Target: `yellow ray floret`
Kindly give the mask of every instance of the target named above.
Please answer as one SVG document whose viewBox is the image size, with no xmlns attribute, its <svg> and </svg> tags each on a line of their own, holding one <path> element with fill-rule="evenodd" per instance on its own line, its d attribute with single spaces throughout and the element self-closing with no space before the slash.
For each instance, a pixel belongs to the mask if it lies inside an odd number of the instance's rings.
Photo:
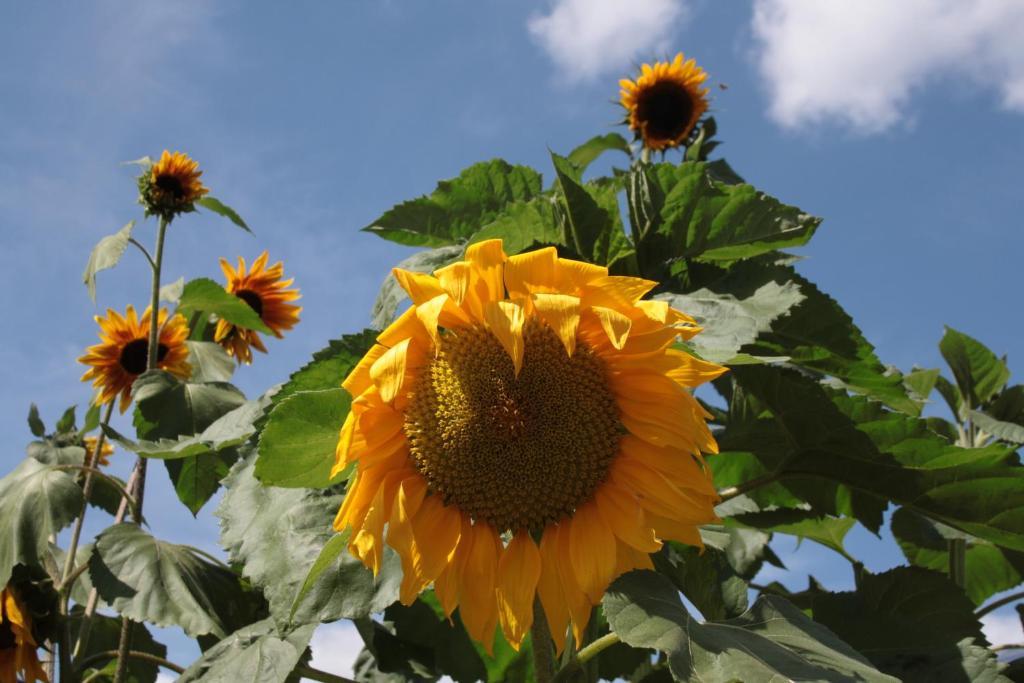
<svg viewBox="0 0 1024 683">
<path fill-rule="evenodd" d="M 105 439 L 103 445 L 96 459 L 94 466 L 99 467 L 109 465 L 109 456 L 113 454 L 115 448 Z M 83 443 L 86 453 L 84 462 L 89 463 L 93 457 L 99 438 L 94 436 L 86 436 Z"/>
<path fill-rule="evenodd" d="M 169 218 L 178 213 L 191 211 L 195 202 L 210 192 L 200 180 L 202 173 L 197 162 L 184 153 L 164 150 L 159 160 L 152 165 L 139 179 L 140 201 L 146 208 L 148 214 L 165 216 Z"/>
<path fill-rule="evenodd" d="M 656 62 L 652 65 L 644 63 L 636 80 L 620 79 L 620 102 L 626 110 L 628 125 L 648 149 L 659 151 L 684 144 L 708 106 L 707 98 L 708 90 L 702 86 L 708 75 L 693 59 L 684 61 L 683 53 L 679 53 L 672 62 Z"/>
<path fill-rule="evenodd" d="M 673 347 L 700 332 L 693 319 L 662 302 L 642 299 L 656 283 L 638 278 L 610 276 L 604 267 L 560 258 L 552 247 L 507 258 L 498 239 L 470 245 L 465 259 L 428 275 L 395 269 L 394 275 L 413 303 L 380 337 L 342 384 L 353 396 L 352 408 L 339 435 L 334 474 L 356 462 L 357 470 L 333 526 L 351 531 L 349 549 L 375 572 L 380 569 L 385 543 L 398 551 L 404 572 L 400 598 L 406 605 L 431 584 L 446 614 L 458 609 L 469 634 L 490 650 L 497 627 L 517 649 L 532 625 L 535 598 L 539 597 L 559 651 L 565 647 L 570 631 L 578 644 L 591 612 L 614 577 L 632 569 L 652 567 L 650 557 L 668 539 L 700 546 L 699 526 L 716 520 L 713 508 L 718 498 L 702 455 L 718 451 L 702 408 L 689 390 L 726 371 Z"/>
<path fill-rule="evenodd" d="M 8 587 L 0 591 L 0 683 L 15 683 L 19 680 L 29 682 L 49 680 L 37 657 L 37 644 L 32 634 L 32 624 L 28 613 L 13 591 Z"/>
<path fill-rule="evenodd" d="M 139 319 L 134 308 L 129 305 L 124 316 L 109 308 L 106 317 L 96 316 L 101 343 L 90 347 L 78 361 L 91 367 L 82 377 L 82 382 L 91 380 L 98 393 L 96 402 L 101 404 L 114 400 L 120 394 L 119 410 L 123 413 L 130 403 L 132 383 L 147 369 L 150 325 L 150 308 Z M 189 377 L 192 369 L 188 362 L 188 348 L 185 343 L 189 335 L 188 323 L 179 313 L 171 317 L 165 309 L 161 309 L 158 316 L 158 338 L 157 367 L 184 379 Z"/>
<path fill-rule="evenodd" d="M 247 303 L 276 337 L 281 338 L 283 330 L 290 330 L 298 321 L 302 307 L 289 303 L 300 298 L 299 289 L 289 289 L 294 279 L 284 279 L 282 262 L 278 262 L 267 268 L 268 255 L 265 250 L 253 263 L 247 272 L 245 260 L 239 256 L 237 270 L 226 259 L 221 258 L 220 264 L 227 281 L 225 289 Z M 265 353 L 266 348 L 257 332 L 234 325 L 224 320 L 219 320 L 216 327 L 214 340 L 223 346 L 227 353 L 235 357 L 239 364 L 252 364 L 252 347 Z"/>
</svg>

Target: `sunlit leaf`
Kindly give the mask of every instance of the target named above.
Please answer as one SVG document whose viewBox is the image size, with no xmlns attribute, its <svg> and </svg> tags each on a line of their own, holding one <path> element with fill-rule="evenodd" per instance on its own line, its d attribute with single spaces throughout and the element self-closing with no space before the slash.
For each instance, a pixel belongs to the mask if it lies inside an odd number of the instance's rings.
<svg viewBox="0 0 1024 683">
<path fill-rule="evenodd" d="M 939 349 L 952 371 L 960 392 L 970 400 L 970 408 L 977 408 L 986 402 L 1004 387 L 1009 377 L 1009 371 L 1005 363 L 980 342 L 967 335 L 947 326 L 944 335 L 939 344 Z"/>
<path fill-rule="evenodd" d="M 291 674 L 307 647 L 315 629 L 314 623 L 280 631 L 271 617 L 239 629 L 211 647 L 177 679 L 178 683 L 236 683 L 240 681 L 251 681 L 255 683 L 284 683 L 290 680 Z"/>
<path fill-rule="evenodd" d="M 338 482 L 339 476 L 332 482 L 330 474 L 334 462 L 339 432 L 349 411 L 351 396 L 342 388 L 317 391 L 297 392 L 274 406 L 260 435 L 258 456 L 255 467 L 255 476 L 265 484 L 285 487 L 322 488 Z"/>
<path fill-rule="evenodd" d="M 188 350 L 188 361 L 192 369 L 189 380 L 196 383 L 213 382 L 225 382 L 230 380 L 234 373 L 236 365 L 235 360 L 227 354 L 221 345 L 213 342 L 187 340 L 185 343 Z"/>
<path fill-rule="evenodd" d="M 632 151 L 628 142 L 618 133 L 612 133 L 596 136 L 573 149 L 567 157 L 570 162 L 584 172 L 588 166 L 602 154 L 607 151 L 619 151 L 624 153 L 628 156 L 632 156 Z"/>
<path fill-rule="evenodd" d="M 375 342 L 378 331 L 369 329 L 359 333 L 344 335 L 338 340 L 330 340 L 327 347 L 315 353 L 307 364 L 292 374 L 287 382 L 270 398 L 275 405 L 298 392 L 326 390 L 339 388 L 342 382 Z"/>
<path fill-rule="evenodd" d="M 251 233 L 251 230 L 237 212 L 214 197 L 207 195 L 197 200 L 195 203 L 217 214 L 227 218 L 237 226 Z"/>
<path fill-rule="evenodd" d="M 96 292 L 95 279 L 98 272 L 114 267 L 120 261 L 129 242 L 135 221 L 131 221 L 116 233 L 107 236 L 101 239 L 92 250 L 82 277 L 93 303 L 96 299 Z"/>
<path fill-rule="evenodd" d="M 240 327 L 265 333 L 271 332 L 253 308 L 242 299 L 226 291 L 223 286 L 208 278 L 197 278 L 186 283 L 179 300 L 178 311 L 187 316 L 192 313 L 199 312 L 215 315 L 220 318 Z"/>
</svg>

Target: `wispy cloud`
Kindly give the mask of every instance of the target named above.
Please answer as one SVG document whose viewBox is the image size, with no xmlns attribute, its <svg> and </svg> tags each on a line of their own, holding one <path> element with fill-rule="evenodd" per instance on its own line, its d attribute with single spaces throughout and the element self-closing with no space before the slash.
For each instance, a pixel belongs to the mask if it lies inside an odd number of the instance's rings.
<svg viewBox="0 0 1024 683">
<path fill-rule="evenodd" d="M 996 89 L 1005 108 L 1024 112 L 1024 7 L 1018 0 L 985 0 L 977 2 L 944 2 L 937 0 L 862 0 L 858 2 L 821 2 L 817 0 L 756 0 L 751 24 L 757 44 L 756 57 L 770 97 L 770 116 L 783 126 L 791 128 L 810 123 L 834 122 L 862 133 L 879 133 L 910 118 L 910 101 L 916 91 L 933 82 L 947 89 L 962 89 L 966 83 Z"/>
<path fill-rule="evenodd" d="M 689 16 L 689 6 L 682 0 L 635 0 L 631 3 L 620 0 L 555 0 L 547 14 L 535 15 L 528 20 L 528 30 L 556 65 L 562 77 L 574 82 L 591 80 L 610 72 L 629 70 L 632 61 L 666 51 L 671 35 L 685 23 Z"/>
</svg>

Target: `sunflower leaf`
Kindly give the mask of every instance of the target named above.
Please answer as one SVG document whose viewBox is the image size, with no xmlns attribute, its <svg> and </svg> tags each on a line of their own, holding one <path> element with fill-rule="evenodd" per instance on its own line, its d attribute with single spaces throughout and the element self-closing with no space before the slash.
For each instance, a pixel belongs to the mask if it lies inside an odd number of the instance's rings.
<svg viewBox="0 0 1024 683">
<path fill-rule="evenodd" d="M 739 616 L 725 621 L 700 623 L 689 614 L 679 598 L 676 588 L 664 577 L 649 571 L 633 571 L 618 578 L 610 587 L 602 602 L 611 630 L 632 647 L 656 649 L 666 653 L 670 670 L 677 680 L 803 680 L 892 682 L 896 680 L 875 669 L 866 659 L 827 628 L 813 621 L 792 604 L 776 596 L 760 596 L 751 608 Z"/>
<path fill-rule="evenodd" d="M 197 200 L 195 203 L 210 211 L 227 218 L 237 226 L 251 233 L 251 230 L 237 212 L 214 197 L 207 195 Z"/>
<path fill-rule="evenodd" d="M 554 199 L 549 196 L 540 196 L 525 202 L 517 202 L 509 205 L 504 212 L 472 236 L 468 242 L 473 243 L 489 239 L 503 239 L 503 250 L 511 256 L 536 246 L 565 245 L 556 212 L 557 207 Z"/>
<path fill-rule="evenodd" d="M 96 290 L 95 279 L 98 272 L 112 268 L 118 264 L 130 240 L 135 221 L 133 219 L 117 232 L 101 239 L 91 251 L 86 267 L 83 273 L 83 281 L 87 288 L 91 300 L 95 303 L 96 299 Z"/>
<path fill-rule="evenodd" d="M 979 407 L 1003 389 L 1010 374 L 1005 362 L 980 342 L 967 335 L 947 326 L 939 345 L 940 351 L 952 371 L 961 394 L 969 399 L 969 408 Z"/>
<path fill-rule="evenodd" d="M 541 193 L 541 175 L 529 167 L 511 165 L 499 159 L 476 164 L 462 171 L 458 177 L 440 182 L 433 193 L 396 205 L 363 229 L 391 241 L 410 246 L 436 247 L 461 243 L 501 213 L 509 203 L 528 200 Z"/>
<path fill-rule="evenodd" d="M 624 137 L 618 133 L 613 132 L 602 136 L 596 136 L 576 147 L 568 155 L 568 160 L 582 172 L 586 170 L 588 166 L 602 154 L 607 151 L 621 151 L 632 158 L 632 149 Z"/>
<path fill-rule="evenodd" d="M 135 425 L 139 436 L 145 439 L 172 439 L 199 434 L 222 416 L 239 407 L 245 402 L 245 397 L 237 388 L 225 382 L 196 383 L 180 380 L 164 370 L 153 370 L 143 373 L 132 385 L 132 397 L 136 404 Z"/>
<path fill-rule="evenodd" d="M 191 637 L 210 633 L 222 638 L 233 629 L 239 607 L 249 602 L 252 596 L 246 595 L 235 573 L 224 565 L 211 563 L 193 548 L 156 539 L 136 524 L 122 523 L 107 528 L 97 537 L 89 562 L 89 575 L 100 596 L 120 614 L 138 622 L 146 621 L 161 626 L 178 625 Z"/>
<path fill-rule="evenodd" d="M 31 403 L 28 415 L 28 424 L 31 432 L 34 436 L 43 437 L 46 433 L 46 428 L 41 418 L 37 407 L 35 403 Z"/>
<path fill-rule="evenodd" d="M 104 669 L 117 661 L 115 656 L 100 657 L 101 653 L 117 652 L 122 624 L 121 618 L 95 614 L 90 617 L 89 636 L 86 647 L 78 654 L 79 662 L 96 656 L 91 665 L 81 672 L 82 678 L 87 678 L 93 673 Z M 167 657 L 167 647 L 155 640 L 144 624 L 133 622 L 131 633 L 131 650 L 141 652 L 163 658 Z M 130 658 L 127 667 L 125 683 L 156 683 L 159 671 L 158 664 L 142 659 Z M 83 612 L 82 606 L 75 606 L 69 618 L 72 633 L 77 633 L 81 627 Z M 113 680 L 112 670 L 110 676 L 102 675 L 95 679 L 99 683 L 106 683 Z"/>
<path fill-rule="evenodd" d="M 617 201 L 618 187 L 614 184 L 582 183 L 580 170 L 568 159 L 552 152 L 551 157 L 555 170 L 561 201 L 562 243 L 586 260 L 602 265 L 610 265 L 629 252 L 630 247 L 624 232 Z"/>
<path fill-rule="evenodd" d="M 188 350 L 188 361 L 192 369 L 190 379 L 194 382 L 225 382 L 230 380 L 233 375 L 236 365 L 234 359 L 228 355 L 221 345 L 213 342 L 186 340 L 185 344 Z"/>
<path fill-rule="evenodd" d="M 214 281 L 207 278 L 198 278 L 185 283 L 178 305 L 178 311 L 187 317 L 190 313 L 202 312 L 213 315 L 239 327 L 265 333 L 271 333 L 270 329 L 262 320 L 253 308 L 242 299 L 230 293 Z"/>
<path fill-rule="evenodd" d="M 317 391 L 304 391 L 293 394 L 274 406 L 260 435 L 257 459 L 254 474 L 263 484 L 293 488 L 324 488 L 345 479 L 344 473 L 331 477 L 340 430 L 349 412 L 352 398 L 344 388 L 336 388 Z"/>
<path fill-rule="evenodd" d="M 295 599 L 323 548 L 334 535 L 329 523 L 340 507 L 343 497 L 333 490 L 289 489 L 263 486 L 253 475 L 254 457 L 249 455 L 236 464 L 224 482 L 227 491 L 215 514 L 221 519 L 221 543 L 229 552 L 230 561 L 241 566 L 242 575 L 262 589 L 269 603 L 270 612 L 279 623 L 309 623 L 363 617 L 382 610 L 397 599 L 401 576 L 401 567 L 397 556 L 389 547 L 384 550 L 384 562 L 377 578 L 356 558 L 347 552 L 340 554 L 329 568 L 318 577 L 292 616 L 292 609 Z"/>
<path fill-rule="evenodd" d="M 14 565 L 21 564 L 32 567 L 42 566 L 42 560 L 49 552 L 49 537 L 56 534 L 75 518 L 81 509 L 83 498 L 81 489 L 72 475 L 57 469 L 57 465 L 46 465 L 33 458 L 27 458 L 11 472 L 0 480 L 0 537 L 0 585 L 6 585 Z"/>
<path fill-rule="evenodd" d="M 1024 426 L 1011 422 L 1000 421 L 981 411 L 973 410 L 969 413 L 972 420 L 976 426 L 998 439 L 1006 442 L 1020 445 L 1024 443 Z"/>
<path fill-rule="evenodd" d="M 177 679 L 178 683 L 234 683 L 238 681 L 257 681 L 261 683 L 282 683 L 293 680 L 292 672 L 303 656 L 315 629 L 315 624 L 306 624 L 293 629 L 280 631 L 272 618 L 267 618 L 239 629 L 211 647 Z"/>
<path fill-rule="evenodd" d="M 185 280 L 184 275 L 177 280 L 162 286 L 159 291 L 159 300 L 173 305 L 177 305 L 184 290 Z"/>
</svg>

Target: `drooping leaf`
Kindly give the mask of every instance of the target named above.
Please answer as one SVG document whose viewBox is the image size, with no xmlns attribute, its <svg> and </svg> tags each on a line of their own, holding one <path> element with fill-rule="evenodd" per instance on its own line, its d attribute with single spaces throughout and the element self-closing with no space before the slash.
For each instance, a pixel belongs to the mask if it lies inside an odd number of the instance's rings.
<svg viewBox="0 0 1024 683">
<path fill-rule="evenodd" d="M 595 160 L 606 151 L 620 151 L 631 157 L 632 151 L 629 144 L 623 136 L 615 132 L 596 136 L 576 147 L 568 155 L 567 159 L 582 172 Z"/>
<path fill-rule="evenodd" d="M 225 566 L 212 563 L 191 547 L 160 541 L 135 524 L 123 523 L 108 528 L 98 536 L 89 563 L 89 577 L 102 598 L 119 613 L 139 622 L 145 621 L 161 626 L 179 625 L 190 637 L 210 633 L 222 638 L 232 630 L 232 611 L 247 601 L 236 575 Z"/>
<path fill-rule="evenodd" d="M 188 361 L 192 368 L 192 372 L 189 379 L 193 382 L 199 383 L 212 382 L 226 382 L 230 380 L 235 370 L 235 362 L 219 344 L 212 342 L 188 340 L 185 343 L 188 350 Z"/>
<path fill-rule="evenodd" d="M 221 382 L 199 383 L 183 381 L 162 370 L 152 370 L 144 373 L 133 383 L 132 394 L 136 405 L 135 426 L 140 437 L 148 440 L 168 439 L 199 434 L 219 418 L 242 405 L 246 400 L 239 390 L 229 384 Z"/>
<path fill-rule="evenodd" d="M 95 279 L 98 272 L 114 267 L 120 261 L 129 242 L 135 221 L 131 221 L 117 232 L 101 239 L 96 245 L 91 252 L 85 269 L 83 273 L 83 281 L 87 288 L 91 300 L 95 303 L 96 297 L 96 290 Z"/>
<path fill-rule="evenodd" d="M 85 454 L 85 449 L 77 444 L 75 440 L 71 439 L 66 436 L 55 435 L 31 442 L 26 449 L 28 455 L 41 463 L 49 465 L 83 465 Z"/>
<path fill-rule="evenodd" d="M 747 298 L 739 299 L 728 293 L 717 293 L 707 289 L 702 289 L 688 294 L 665 293 L 654 297 L 668 301 L 672 307 L 694 317 L 705 329 L 689 342 L 702 358 L 713 362 L 730 364 L 742 347 L 755 341 L 760 333 L 769 331 L 774 320 L 785 315 L 804 298 L 799 289 L 794 283 L 779 284 L 770 280 Z"/>
<path fill-rule="evenodd" d="M 273 618 L 268 618 L 237 630 L 210 648 L 177 679 L 178 683 L 235 683 L 239 681 L 251 681 L 255 683 L 284 683 L 291 680 L 291 674 L 305 651 L 315 629 L 315 624 L 308 624 L 280 631 Z"/>
<path fill-rule="evenodd" d="M 505 252 L 510 255 L 518 254 L 533 246 L 548 245 L 564 245 L 564 239 L 559 223 L 555 198 L 545 195 L 527 201 L 510 204 L 498 217 L 468 239 L 470 244 L 488 239 L 502 239 Z"/>
<path fill-rule="evenodd" d="M 104 671 L 92 680 L 98 683 L 113 683 L 116 657 L 108 655 L 99 656 L 103 653 L 117 652 L 122 624 L 122 619 L 95 613 L 91 618 L 88 640 L 85 647 L 81 650 L 77 660 L 91 662 L 81 673 L 83 679 L 95 672 Z M 155 640 L 144 624 L 133 622 L 131 626 L 131 649 L 136 652 L 141 652 L 161 658 L 167 658 L 167 647 Z M 158 665 L 150 661 L 137 658 L 129 658 L 125 681 L 129 683 L 155 683 L 159 672 Z M 83 611 L 82 606 L 76 606 L 70 615 L 71 633 L 77 634 L 81 626 Z"/>
<path fill-rule="evenodd" d="M 929 397 L 933 391 L 940 375 L 939 368 L 927 369 L 917 368 L 903 376 L 904 385 L 912 392 L 914 399 L 922 403 L 927 402 Z"/>
<path fill-rule="evenodd" d="M 945 662 L 945 667 L 959 667 L 959 642 L 972 638 L 984 645 L 981 626 L 973 612 L 974 607 L 961 590 L 944 575 L 916 567 L 898 567 L 880 574 L 862 573 L 856 591 L 834 593 L 822 592 L 813 597 L 812 608 L 815 621 L 825 625 L 867 658 L 880 669 L 905 681 L 939 680 L 922 675 L 923 670 L 935 676 L 934 663 Z M 957 680 L 951 675 L 955 669 L 945 671 L 945 680 Z"/>
<path fill-rule="evenodd" d="M 600 265 L 610 265 L 628 250 L 628 245 L 622 226 L 616 198 L 617 190 L 614 186 L 603 186 L 581 182 L 580 171 L 567 159 L 551 152 L 564 214 L 562 218 L 563 230 L 562 242 L 579 255 Z"/>
<path fill-rule="evenodd" d="M 342 502 L 342 496 L 330 490 L 286 489 L 262 486 L 253 475 L 253 459 L 251 455 L 235 465 L 225 482 L 227 491 L 216 513 L 221 520 L 221 543 L 228 550 L 231 561 L 241 565 L 242 574 L 263 590 L 275 618 L 282 622 L 304 623 L 362 617 L 382 610 L 397 598 L 401 575 L 399 559 L 389 548 L 385 550 L 383 566 L 377 578 L 348 552 L 341 553 L 329 568 L 321 574 L 291 618 L 293 602 L 321 551 L 334 534 L 330 524 Z"/>
<path fill-rule="evenodd" d="M 41 419 L 39 413 L 38 408 L 35 403 L 31 403 L 28 415 L 28 424 L 31 432 L 34 436 L 43 437 L 46 433 L 46 429 L 45 425 Z"/>
<path fill-rule="evenodd" d="M 82 491 L 72 476 L 53 465 L 46 465 L 32 458 L 27 458 L 11 472 L 0 480 L 0 545 L 0 585 L 6 585 L 16 563 L 39 568 L 49 552 L 49 537 L 59 532 L 79 514 L 83 500 Z"/>
<path fill-rule="evenodd" d="M 207 195 L 194 202 L 212 212 L 227 218 L 237 226 L 251 233 L 251 230 L 237 212 L 214 197 Z"/>
<path fill-rule="evenodd" d="M 970 415 L 973 422 L 977 427 L 998 439 L 1006 442 L 1020 445 L 1024 443 L 1024 426 L 1011 422 L 1006 422 L 998 420 L 983 412 L 976 410 L 971 410 Z"/>
<path fill-rule="evenodd" d="M 399 285 L 393 274 L 389 272 L 381 286 L 371 312 L 371 327 L 377 330 L 383 330 L 396 318 L 400 304 L 409 297 Z M 415 272 L 430 273 L 458 259 L 463 251 L 462 245 L 449 245 L 421 251 L 399 263 L 397 268 Z"/>
<path fill-rule="evenodd" d="M 876 670 L 867 660 L 828 629 L 810 619 L 798 609 L 781 598 L 762 595 L 748 611 L 738 617 L 720 622 L 698 623 L 687 611 L 671 583 L 660 575 L 647 571 L 634 571 L 617 578 L 605 595 L 603 605 L 610 627 L 622 640 L 633 647 L 652 648 L 666 653 L 670 669 L 677 680 L 743 680 L 890 681 L 896 680 Z"/>
<path fill-rule="evenodd" d="M 1005 362 L 980 342 L 967 335 L 947 326 L 945 333 L 939 344 L 940 351 L 952 371 L 961 394 L 969 399 L 971 408 L 977 408 L 989 400 L 1005 386 L 1010 374 Z"/>
<path fill-rule="evenodd" d="M 541 192 L 541 175 L 531 168 L 511 165 L 499 159 L 472 165 L 455 178 L 440 182 L 432 194 L 396 205 L 363 229 L 386 239 L 405 245 L 435 247 L 460 243 L 492 220 L 510 203 L 530 199 Z"/>
<path fill-rule="evenodd" d="M 965 560 L 966 566 L 964 590 L 975 605 L 980 605 L 990 596 L 1018 585 L 1024 581 L 1024 553 L 1000 548 L 990 543 L 924 517 L 906 508 L 899 508 L 891 518 L 891 530 L 904 555 L 911 564 L 945 574 L 949 571 L 949 541 L 953 539 L 965 540 L 966 550 Z"/>
<path fill-rule="evenodd" d="M 271 331 L 252 307 L 242 299 L 228 292 L 223 286 L 208 278 L 199 278 L 187 281 L 179 298 L 178 311 L 186 316 L 199 312 L 215 315 L 220 318 L 239 327 L 269 334 Z"/>
<path fill-rule="evenodd" d="M 179 499 L 189 510 L 195 516 L 220 488 L 220 483 L 228 474 L 231 467 L 238 459 L 237 451 L 233 448 L 175 459 L 165 460 L 166 469 Z"/>
<path fill-rule="evenodd" d="M 263 484 L 296 488 L 324 488 L 342 479 L 340 475 L 332 480 L 330 473 L 333 467 L 340 429 L 349 411 L 351 396 L 341 387 L 333 389 L 297 392 L 274 406 L 260 435 L 258 456 L 255 467 L 255 475 Z"/>
<path fill-rule="evenodd" d="M 179 302 L 184 290 L 185 279 L 183 276 L 176 280 L 162 286 L 159 291 L 159 300 L 176 306 Z"/>
</svg>

